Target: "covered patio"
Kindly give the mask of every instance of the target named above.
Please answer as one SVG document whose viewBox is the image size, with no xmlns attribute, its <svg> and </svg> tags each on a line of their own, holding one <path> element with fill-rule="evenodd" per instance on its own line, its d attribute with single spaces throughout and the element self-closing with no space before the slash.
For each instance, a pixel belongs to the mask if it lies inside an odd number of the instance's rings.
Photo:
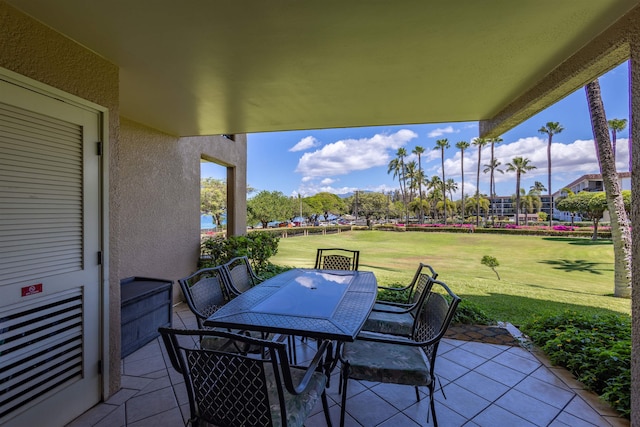
<svg viewBox="0 0 640 427">
<path fill-rule="evenodd" d="M 199 253 L 200 161 L 215 161 L 227 169 L 228 233 L 246 233 L 247 133 L 417 123 L 478 121 L 480 137 L 496 137 L 623 62 L 630 61 L 631 133 L 634 137 L 633 164 L 640 165 L 640 6 L 639 0 L 586 0 L 579 3 L 535 0 L 359 2 L 271 1 L 220 2 L 40 0 L 0 0 L 0 120 L 22 136 L 0 139 L 0 249 L 0 329 L 28 335 L 38 331 L 18 327 L 72 295 L 75 313 L 73 372 L 61 385 L 54 370 L 47 370 L 49 384 L 38 389 L 40 378 L 3 402 L 0 424 L 12 426 L 48 424 L 64 425 L 97 404 L 132 423 L 152 418 L 133 414 L 122 402 L 135 403 L 155 378 L 166 377 L 152 386 L 174 396 L 163 360 L 154 355 L 155 370 L 130 372 L 121 364 L 121 279 L 137 276 L 175 280 L 196 270 Z M 637 351 L 640 333 L 640 204 L 633 203 L 633 307 L 632 423 L 640 426 L 640 369 Z M 511 413 L 504 392 L 473 414 L 453 405 L 457 392 L 440 404 L 441 413 L 452 411 L 478 425 L 483 414 Z M 22 372 L 31 372 L 32 352 L 46 353 L 35 338 L 13 352 Z M 510 348 L 477 355 L 475 370 L 516 350 Z M 463 394 L 465 373 L 450 378 L 442 373 L 446 386 Z M 443 358 L 467 353 L 468 344 L 450 342 Z M 549 420 L 560 422 L 576 398 L 574 394 Z M 530 371 L 518 383 L 504 385 L 520 393 Z M 640 174 L 632 173 L 633 192 L 640 191 Z M 178 288 L 174 286 L 173 303 L 182 300 Z M 57 340 L 57 322 L 47 322 Z M 352 417 L 358 419 L 355 394 Z M 56 136 L 64 128 L 65 138 Z"/>
<path fill-rule="evenodd" d="M 440 391 L 436 391 L 436 407 L 439 424 L 445 426 L 573 426 L 623 427 L 629 425 L 629 421 L 621 417 L 595 395 L 587 391 L 564 369 L 552 366 L 542 354 L 528 350 L 522 346 L 501 345 L 445 338 L 440 347 L 436 370 L 447 398 Z M 98 405 L 70 423 L 67 427 L 171 427 L 184 424 L 189 416 L 188 401 L 183 379 L 171 366 L 162 341 L 158 338 L 121 361 L 122 389 L 105 402 Z M 421 402 L 416 402 L 413 387 L 351 380 L 345 426 L 425 426 L 428 412 L 428 397 L 423 390 Z M 183 302 L 174 307 L 173 327 L 184 328 L 197 328 L 195 318 Z M 334 425 L 338 425 L 340 414 L 340 397 L 337 390 L 339 375 L 337 369 L 333 376 L 329 393 L 330 409 Z M 325 420 L 320 404 L 305 425 L 309 427 L 324 426 Z M 298 342 L 298 354 L 300 359 L 313 354 L 309 343 Z M 519 337 L 519 330 L 509 327 L 512 334 Z"/>
</svg>

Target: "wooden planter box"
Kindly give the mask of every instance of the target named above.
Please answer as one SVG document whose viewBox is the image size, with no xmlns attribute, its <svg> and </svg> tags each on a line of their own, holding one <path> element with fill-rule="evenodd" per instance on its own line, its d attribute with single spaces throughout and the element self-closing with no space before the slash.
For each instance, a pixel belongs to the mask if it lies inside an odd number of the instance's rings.
<svg viewBox="0 0 640 427">
<path fill-rule="evenodd" d="M 172 281 L 168 280 L 139 277 L 130 277 L 121 280 L 121 358 L 125 357 L 159 336 L 158 328 L 162 326 L 171 326 L 172 312 L 171 302 L 172 298 Z"/>
</svg>

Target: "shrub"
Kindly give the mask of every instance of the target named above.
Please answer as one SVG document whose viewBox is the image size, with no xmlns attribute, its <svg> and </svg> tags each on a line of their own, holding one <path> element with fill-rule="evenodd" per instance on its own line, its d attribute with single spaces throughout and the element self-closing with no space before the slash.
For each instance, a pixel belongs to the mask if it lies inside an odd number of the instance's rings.
<svg viewBox="0 0 640 427">
<path fill-rule="evenodd" d="M 242 256 L 247 256 L 251 261 L 253 267 L 257 273 L 261 273 L 269 266 L 268 259 L 277 253 L 278 247 L 279 237 L 269 232 L 264 231 L 262 232 L 253 232 L 246 235 L 238 236 L 231 236 L 227 239 L 217 236 L 204 240 L 201 245 L 201 258 L 200 267 L 209 267 L 223 264 L 235 257 Z"/>
<path fill-rule="evenodd" d="M 401 291 L 393 291 L 382 289 L 378 290 L 377 300 L 382 301 L 397 302 L 402 303 L 406 303 L 409 296 L 409 290 Z M 399 283 L 392 283 L 385 287 L 394 288 L 402 288 L 407 286 Z"/>
<path fill-rule="evenodd" d="M 265 268 L 264 268 L 258 273 L 262 279 L 268 279 L 295 267 L 283 266 L 275 265 L 269 262 L 268 262 Z"/>
<path fill-rule="evenodd" d="M 496 322 L 489 317 L 478 305 L 470 301 L 463 299 L 457 307 L 456 312 L 452 321 L 455 324 L 465 324 L 486 325 L 495 324 Z"/>
<path fill-rule="evenodd" d="M 631 324 L 628 316 L 620 315 L 586 315 L 571 311 L 567 311 L 559 315 L 537 318 L 523 326 L 523 330 L 532 338 L 533 342 L 540 346 L 553 363 L 566 367 L 572 373 L 588 388 L 598 394 L 624 416 L 630 417 L 630 371 L 631 349 Z"/>
</svg>

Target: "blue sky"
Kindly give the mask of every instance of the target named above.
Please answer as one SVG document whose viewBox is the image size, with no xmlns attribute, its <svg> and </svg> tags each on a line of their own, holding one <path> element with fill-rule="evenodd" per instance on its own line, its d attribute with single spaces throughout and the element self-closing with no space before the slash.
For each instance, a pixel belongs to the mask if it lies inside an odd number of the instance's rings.
<svg viewBox="0 0 640 427">
<path fill-rule="evenodd" d="M 401 146 L 410 153 L 417 144 L 423 147 L 422 164 L 426 177 L 441 176 L 441 159 L 439 150 L 433 150 L 438 139 L 448 138 L 451 148 L 445 151 L 445 177 L 454 179 L 461 186 L 460 152 L 454 145 L 461 140 L 469 142 L 478 135 L 478 122 L 406 125 L 248 134 L 248 184 L 258 190 L 279 191 L 289 196 L 300 194 L 306 197 L 324 191 L 342 195 L 357 190 L 387 191 L 398 189 L 398 181 L 387 173 L 387 165 Z M 536 168 L 523 176 L 521 186 L 527 190 L 538 180 L 547 186 L 547 136 L 539 133 L 537 129 L 551 121 L 558 121 L 565 130 L 552 138 L 552 188 L 554 192 L 584 174 L 599 173 L 585 92 L 580 89 L 501 136 L 504 141 L 495 147 L 495 155 L 506 173 L 496 175 L 496 189 L 498 196 L 515 194 L 515 173 L 506 172 L 506 164 L 516 156 L 527 157 Z M 629 120 L 628 66 L 627 61 L 599 78 L 607 119 L 617 118 Z M 478 152 L 472 145 L 465 153 L 465 194 L 475 193 Z M 628 171 L 628 141 L 629 131 L 628 126 L 617 138 L 616 162 L 619 171 Z M 480 185 L 480 192 L 489 194 L 489 174 L 483 174 L 484 165 L 489 163 L 490 152 L 488 146 L 482 151 Z M 204 168 L 202 176 L 224 177 L 220 168 Z M 406 162 L 415 158 L 409 155 Z"/>
</svg>

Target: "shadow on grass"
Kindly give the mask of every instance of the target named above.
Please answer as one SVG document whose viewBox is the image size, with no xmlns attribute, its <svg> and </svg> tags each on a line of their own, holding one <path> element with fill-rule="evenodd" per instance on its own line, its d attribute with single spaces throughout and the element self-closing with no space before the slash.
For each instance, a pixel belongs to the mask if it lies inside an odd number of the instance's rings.
<svg viewBox="0 0 640 427">
<path fill-rule="evenodd" d="M 604 308 L 574 304 L 558 301 L 543 299 L 530 298 L 522 296 L 492 293 L 488 295 L 479 295 L 475 294 L 467 295 L 463 293 L 458 295 L 464 300 L 468 300 L 479 306 L 489 317 L 496 321 L 510 322 L 519 328 L 525 325 L 536 317 L 557 315 L 569 311 L 574 311 L 580 313 L 594 314 L 603 315 L 607 314 L 622 315 L 623 313 L 617 311 Z"/>
<path fill-rule="evenodd" d="M 599 239 L 595 241 L 590 239 L 582 238 L 560 237 L 544 237 L 543 240 L 567 243 L 572 245 L 591 246 L 608 245 L 612 245 L 612 241 L 609 239 Z"/>
<path fill-rule="evenodd" d="M 612 268 L 599 268 L 596 266 L 603 265 L 610 265 L 607 263 L 600 263 L 583 260 L 573 260 L 561 259 L 559 260 L 543 260 L 538 262 L 553 266 L 554 269 L 561 270 L 567 272 L 587 272 L 593 274 L 603 274 L 602 271 L 612 271 Z"/>
<path fill-rule="evenodd" d="M 614 297 L 614 293 L 606 294 L 595 294 L 592 292 L 585 291 L 585 292 L 573 290 L 566 289 L 562 289 L 554 288 L 553 291 L 555 292 L 568 293 L 584 295 L 598 296 L 609 297 Z M 549 288 L 544 286 L 532 284 L 527 283 L 526 287 L 541 289 L 545 290 L 549 290 Z M 600 274 L 602 273 L 597 273 Z"/>
</svg>

